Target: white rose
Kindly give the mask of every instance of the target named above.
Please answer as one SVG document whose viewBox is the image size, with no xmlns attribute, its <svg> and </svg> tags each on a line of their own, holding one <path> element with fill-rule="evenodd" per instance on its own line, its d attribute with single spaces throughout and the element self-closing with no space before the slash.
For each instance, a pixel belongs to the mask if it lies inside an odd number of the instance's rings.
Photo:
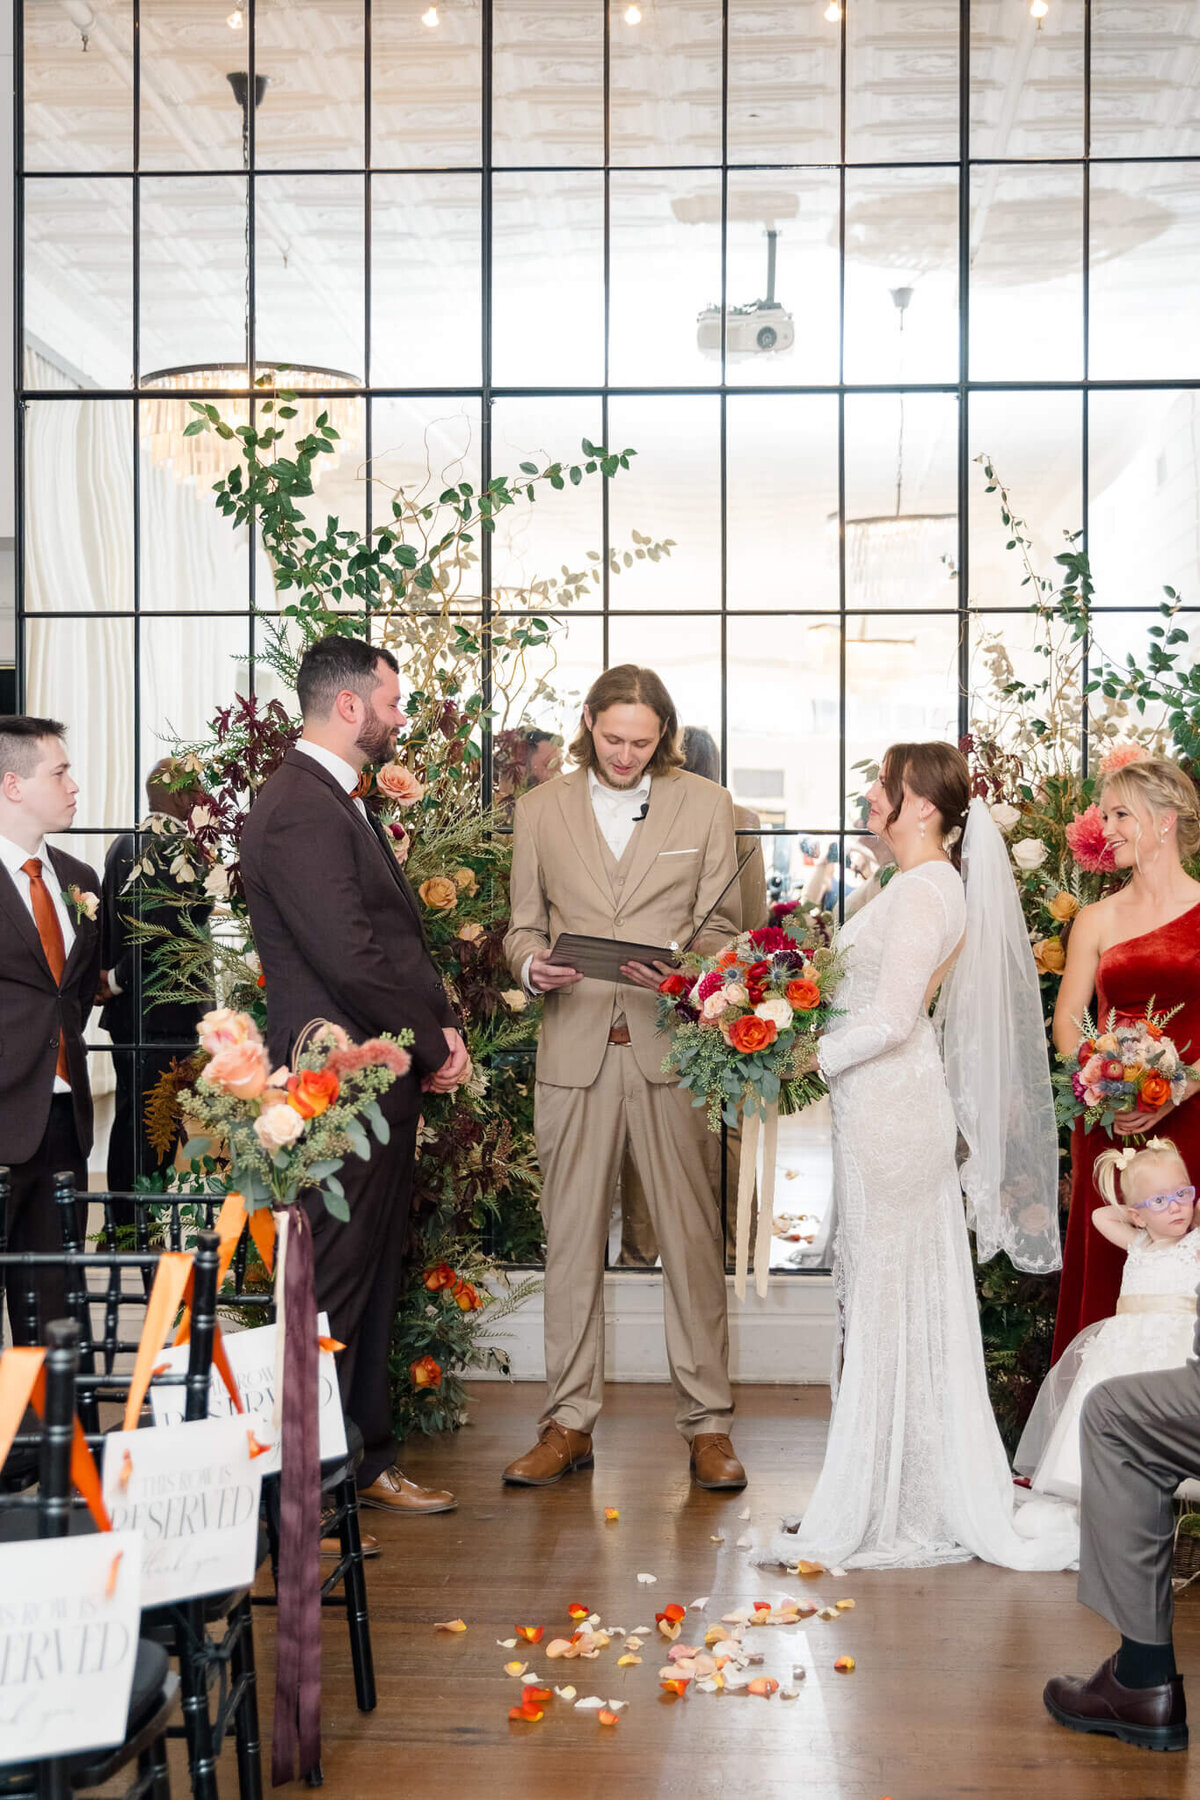
<svg viewBox="0 0 1200 1800">
<path fill-rule="evenodd" d="M 782 996 L 777 996 L 766 1000 L 754 1008 L 755 1016 L 774 1024 L 777 1030 L 781 1032 L 790 1028 L 793 1020 L 793 1009 L 787 999 Z"/>
<path fill-rule="evenodd" d="M 516 988 L 502 992 L 501 998 L 511 1011 L 515 1013 L 521 1013 L 526 1009 L 528 1002 L 528 997 L 520 988 Z"/>
<path fill-rule="evenodd" d="M 1006 833 L 1013 829 L 1022 816 L 1019 809 L 1006 802 L 999 802 L 992 805 L 989 809 L 993 820 L 1000 831 Z"/>
<path fill-rule="evenodd" d="M 277 1104 L 270 1107 L 255 1120 L 254 1130 L 264 1149 L 271 1155 L 295 1143 L 305 1130 L 305 1120 L 289 1104 Z"/>
<path fill-rule="evenodd" d="M 1036 872 L 1044 863 L 1048 855 L 1048 849 L 1044 842 L 1037 838 L 1026 838 L 1013 845 L 1011 852 L 1013 860 L 1019 870 L 1026 873 Z"/>
<path fill-rule="evenodd" d="M 228 897 L 229 891 L 229 881 L 227 868 L 222 864 L 217 862 L 210 871 L 204 882 L 204 890 L 206 894 L 215 899 L 223 899 Z"/>
</svg>

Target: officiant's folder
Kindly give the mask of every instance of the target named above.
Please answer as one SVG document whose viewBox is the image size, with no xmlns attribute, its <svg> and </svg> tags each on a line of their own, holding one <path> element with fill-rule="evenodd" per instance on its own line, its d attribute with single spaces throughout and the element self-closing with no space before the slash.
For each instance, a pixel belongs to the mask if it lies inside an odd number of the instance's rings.
<svg viewBox="0 0 1200 1800">
<path fill-rule="evenodd" d="M 633 962 L 643 963 L 653 968 L 658 961 L 675 966 L 678 960 L 677 953 L 669 948 L 613 939 L 562 933 L 556 940 L 549 954 L 549 961 L 554 964 L 573 968 L 588 978 L 629 985 L 637 985 L 621 973 L 621 965 Z"/>
</svg>

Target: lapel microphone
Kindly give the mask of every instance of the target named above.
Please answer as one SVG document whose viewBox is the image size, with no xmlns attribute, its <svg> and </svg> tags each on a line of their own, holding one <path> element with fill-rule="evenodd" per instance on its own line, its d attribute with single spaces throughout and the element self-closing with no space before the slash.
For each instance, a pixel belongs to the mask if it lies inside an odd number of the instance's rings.
<svg viewBox="0 0 1200 1800">
<path fill-rule="evenodd" d="M 649 801 L 647 800 L 642 806 L 640 810 L 634 816 L 633 823 L 641 822 L 647 817 L 649 810 Z"/>
</svg>

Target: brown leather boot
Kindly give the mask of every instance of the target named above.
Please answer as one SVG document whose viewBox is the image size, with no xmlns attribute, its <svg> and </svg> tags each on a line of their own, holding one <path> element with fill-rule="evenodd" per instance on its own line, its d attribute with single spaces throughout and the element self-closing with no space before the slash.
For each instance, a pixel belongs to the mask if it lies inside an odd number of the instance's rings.
<svg viewBox="0 0 1200 1800">
<path fill-rule="evenodd" d="M 567 1474 L 593 1466 L 592 1441 L 590 1436 L 562 1426 L 552 1419 L 540 1432 L 537 1446 L 515 1461 L 504 1471 L 503 1480 L 508 1484 L 536 1486 L 553 1484 Z"/>
<path fill-rule="evenodd" d="M 1148 1750 L 1183 1751 L 1188 1747 L 1188 1731 L 1182 1678 L 1177 1675 L 1168 1682 L 1148 1689 L 1127 1689 L 1116 1679 L 1114 1655 L 1087 1680 L 1061 1676 L 1051 1678 L 1044 1691 L 1044 1705 L 1059 1724 L 1078 1732 L 1111 1735 L 1126 1743 Z"/>
<path fill-rule="evenodd" d="M 707 1489 L 740 1489 L 747 1485 L 746 1472 L 735 1454 L 729 1435 L 708 1433 L 695 1435 L 691 1445 L 691 1472 L 693 1480 L 701 1487 Z"/>
</svg>

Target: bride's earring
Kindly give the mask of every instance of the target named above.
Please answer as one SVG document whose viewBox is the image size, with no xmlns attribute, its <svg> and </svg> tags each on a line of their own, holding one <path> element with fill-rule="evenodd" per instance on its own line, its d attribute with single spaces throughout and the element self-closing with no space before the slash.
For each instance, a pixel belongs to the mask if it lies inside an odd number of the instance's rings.
<svg viewBox="0 0 1200 1800">
<path fill-rule="evenodd" d="M 926 835 L 926 824 L 924 820 L 922 820 L 919 825 L 919 835 L 921 839 L 924 839 Z"/>
</svg>

